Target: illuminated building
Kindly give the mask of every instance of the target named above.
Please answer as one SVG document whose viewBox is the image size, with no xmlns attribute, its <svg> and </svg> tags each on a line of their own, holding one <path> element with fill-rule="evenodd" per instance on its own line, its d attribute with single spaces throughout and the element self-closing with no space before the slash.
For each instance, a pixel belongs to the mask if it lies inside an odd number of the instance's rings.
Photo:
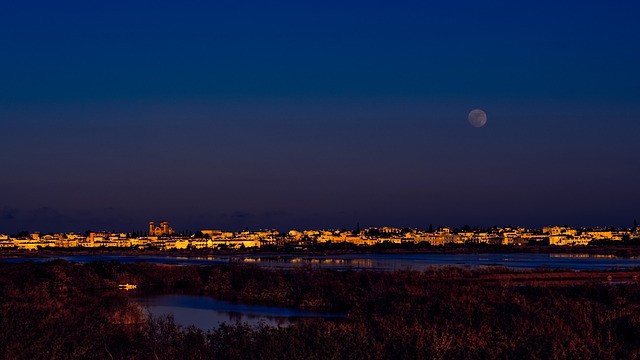
<svg viewBox="0 0 640 360">
<path fill-rule="evenodd" d="M 155 227 L 155 222 L 151 221 L 150 223 L 149 221 L 149 235 L 152 236 L 166 236 L 174 234 L 174 230 L 170 227 L 168 222 L 166 221 L 162 221 L 159 226 Z"/>
</svg>

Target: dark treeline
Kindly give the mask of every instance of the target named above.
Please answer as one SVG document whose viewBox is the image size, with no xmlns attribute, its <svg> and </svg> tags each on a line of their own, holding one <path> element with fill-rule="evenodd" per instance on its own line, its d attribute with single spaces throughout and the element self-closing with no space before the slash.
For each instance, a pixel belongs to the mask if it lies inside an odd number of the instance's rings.
<svg viewBox="0 0 640 360">
<path fill-rule="evenodd" d="M 638 358 L 640 354 L 640 288 L 638 284 L 611 285 L 602 280 L 560 285 L 538 285 L 512 281 L 517 277 L 564 277 L 560 272 L 516 272 L 504 269 L 437 268 L 426 272 L 401 271 L 393 273 L 361 271 L 342 272 L 307 268 L 283 271 L 236 265 L 196 267 L 97 262 L 84 265 L 54 261 L 45 263 L 0 264 L 0 354 L 6 359 L 117 358 L 149 359 L 198 358 L 229 359 L 448 359 L 456 358 L 537 359 L 569 358 L 594 359 Z M 345 313 L 347 317 L 338 321 L 310 319 L 282 328 L 264 326 L 228 325 L 209 332 L 176 326 L 170 318 L 148 320 L 139 307 L 128 301 L 128 293 L 113 289 L 118 283 L 137 283 L 142 291 L 189 292 L 209 295 L 228 300 L 316 309 Z M 494 281 L 480 281 L 488 277 Z"/>
</svg>

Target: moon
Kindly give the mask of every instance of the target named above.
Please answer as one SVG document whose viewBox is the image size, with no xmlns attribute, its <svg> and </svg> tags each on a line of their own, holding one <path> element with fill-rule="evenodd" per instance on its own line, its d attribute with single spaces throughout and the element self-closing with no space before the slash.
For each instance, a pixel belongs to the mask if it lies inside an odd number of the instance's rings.
<svg viewBox="0 0 640 360">
<path fill-rule="evenodd" d="M 486 125 L 487 121 L 487 117 L 486 113 L 482 110 L 478 109 L 474 109 L 469 113 L 468 118 L 469 123 L 474 127 L 479 128 L 483 127 Z"/>
</svg>

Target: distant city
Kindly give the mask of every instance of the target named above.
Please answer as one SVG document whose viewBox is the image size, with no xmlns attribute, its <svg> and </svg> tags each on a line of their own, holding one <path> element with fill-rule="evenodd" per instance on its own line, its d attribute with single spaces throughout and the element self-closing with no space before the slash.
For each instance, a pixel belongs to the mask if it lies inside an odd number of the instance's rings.
<svg viewBox="0 0 640 360">
<path fill-rule="evenodd" d="M 170 250 L 271 248 L 290 247 L 305 249 L 317 244 L 350 244 L 354 246 L 398 245 L 409 244 L 431 246 L 488 244 L 493 245 L 520 246 L 535 245 L 582 246 L 594 243 L 611 243 L 640 242 L 640 228 L 635 220 L 632 227 L 626 228 L 603 227 L 591 228 L 574 228 L 566 226 L 550 226 L 539 229 L 530 229 L 522 227 L 502 227 L 482 228 L 465 226 L 460 228 L 430 226 L 425 230 L 409 228 L 375 227 L 360 229 L 359 224 L 355 230 L 325 230 L 315 229 L 280 232 L 275 230 L 231 231 L 204 229 L 197 231 L 176 232 L 166 220 L 159 223 L 149 222 L 147 231 L 141 232 L 122 233 L 103 231 L 99 232 L 89 231 L 85 233 L 55 233 L 45 234 L 37 232 L 30 233 L 25 231 L 12 235 L 0 235 L 0 248 L 7 249 L 38 250 L 48 248 L 114 248 Z"/>
</svg>

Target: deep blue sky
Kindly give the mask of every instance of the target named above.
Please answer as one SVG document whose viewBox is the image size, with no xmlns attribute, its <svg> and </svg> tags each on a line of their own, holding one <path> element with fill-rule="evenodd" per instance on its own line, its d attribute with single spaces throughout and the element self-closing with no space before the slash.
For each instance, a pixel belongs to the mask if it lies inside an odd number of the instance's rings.
<svg viewBox="0 0 640 360">
<path fill-rule="evenodd" d="M 442 2 L 308 1 L 259 1 L 129 2 L 3 1 L 0 9 L 0 232 L 144 228 L 147 220 L 170 220 L 177 229 L 267 227 L 345 227 L 383 225 L 405 226 L 522 224 L 629 225 L 640 216 L 640 5 L 633 1 L 548 1 L 508 2 L 459 0 Z M 486 110 L 489 120 L 485 128 L 475 129 L 466 122 L 467 113 L 476 107 Z"/>
</svg>

